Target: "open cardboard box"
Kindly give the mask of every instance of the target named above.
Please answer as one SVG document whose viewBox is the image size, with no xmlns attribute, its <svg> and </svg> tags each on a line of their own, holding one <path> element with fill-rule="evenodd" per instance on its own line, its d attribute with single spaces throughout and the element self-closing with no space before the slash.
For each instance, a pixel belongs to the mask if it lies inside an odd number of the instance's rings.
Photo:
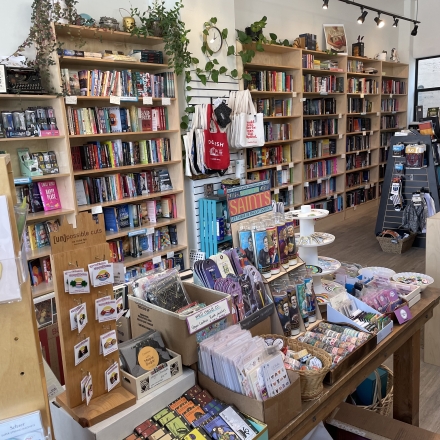
<svg viewBox="0 0 440 440">
<path fill-rule="evenodd" d="M 296 416 L 302 411 L 300 379 L 298 373 L 287 370 L 291 385 L 278 395 L 265 401 L 259 401 L 235 392 L 215 382 L 199 371 L 198 374 L 198 382 L 200 386 L 208 391 L 214 397 L 228 404 L 236 406 L 239 411 L 249 415 L 258 420 L 263 422 L 267 425 L 270 438 L 280 430 Z"/>
<path fill-rule="evenodd" d="M 137 297 L 129 296 L 129 302 L 132 336 L 134 339 L 151 329 L 157 330 L 161 332 L 166 347 L 182 356 L 182 364 L 188 366 L 198 362 L 197 340 L 196 333 L 190 334 L 188 329 L 187 320 L 188 316 L 180 315 L 157 306 Z M 211 321 L 214 323 L 225 319 L 230 326 L 233 322 L 231 311 L 232 309 L 230 295 L 195 285 L 187 282 L 182 282 L 191 300 L 206 304 L 208 306 L 226 299 L 229 307 L 229 314 L 222 319 Z M 208 322 L 205 327 L 211 325 Z M 199 332 L 203 332 L 202 328 Z"/>
<path fill-rule="evenodd" d="M 350 324 L 360 330 L 369 333 L 369 332 L 359 325 L 335 309 L 328 302 L 327 307 L 327 321 L 334 323 L 346 323 Z M 349 299 L 354 301 L 358 309 L 365 312 L 377 314 L 378 312 L 370 306 L 351 295 L 347 294 Z M 393 328 L 393 322 L 391 321 L 388 325 L 377 333 L 377 345 L 386 337 L 390 334 Z"/>
</svg>

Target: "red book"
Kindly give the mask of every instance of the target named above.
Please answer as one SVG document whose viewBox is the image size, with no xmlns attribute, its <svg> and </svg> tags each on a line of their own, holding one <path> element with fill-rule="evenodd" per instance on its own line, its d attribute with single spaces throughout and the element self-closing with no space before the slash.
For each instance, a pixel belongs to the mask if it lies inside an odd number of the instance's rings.
<svg viewBox="0 0 440 440">
<path fill-rule="evenodd" d="M 56 183 L 55 179 L 46 181 L 38 182 L 38 185 L 44 209 L 44 211 L 49 211 L 59 209 L 61 209 L 61 205 Z"/>
<path fill-rule="evenodd" d="M 74 146 L 76 147 L 71 147 L 72 164 L 74 172 L 75 171 L 82 171 L 82 162 L 81 158 L 80 147 L 78 146 Z"/>
<path fill-rule="evenodd" d="M 152 131 L 152 108 L 150 107 L 141 107 L 140 112 L 141 110 L 141 131 Z"/>
</svg>

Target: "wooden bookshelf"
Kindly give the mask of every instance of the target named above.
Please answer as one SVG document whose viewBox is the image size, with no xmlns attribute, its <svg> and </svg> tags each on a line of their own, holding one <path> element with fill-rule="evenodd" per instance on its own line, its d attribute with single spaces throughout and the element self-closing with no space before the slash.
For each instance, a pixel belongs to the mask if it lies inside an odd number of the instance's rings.
<svg viewBox="0 0 440 440">
<path fill-rule="evenodd" d="M 265 52 L 257 52 L 252 62 L 240 67 L 244 71 L 286 71 L 294 76 L 293 93 L 284 92 L 250 91 L 254 100 L 266 98 L 283 99 L 292 98 L 292 116 L 264 117 L 264 121 L 276 123 L 290 123 L 295 139 L 290 141 L 291 151 L 291 159 L 294 163 L 294 179 L 292 183 L 272 188 L 274 199 L 278 198 L 279 189 L 287 186 L 293 189 L 293 203 L 287 204 L 286 209 L 295 209 L 304 203 L 313 203 L 325 208 L 326 202 L 336 196 L 341 196 L 342 210 L 331 215 L 331 222 L 335 223 L 349 216 L 363 212 L 358 206 L 348 206 L 347 195 L 357 190 L 374 188 L 374 197 L 365 202 L 369 210 L 378 205 L 383 178 L 379 178 L 379 168 L 385 163 L 379 159 L 383 153 L 379 150 L 389 147 L 381 142 L 387 133 L 393 133 L 406 126 L 407 114 L 407 93 L 389 95 L 382 93 L 382 80 L 404 80 L 408 88 L 409 68 L 407 64 L 375 60 L 367 58 L 339 55 L 329 55 L 324 52 L 305 50 L 269 45 L 265 45 Z M 344 80 L 344 92 L 304 92 L 302 78 L 306 73 L 318 77 L 333 75 Z M 304 137 L 303 132 L 304 120 L 338 119 L 338 134 L 323 136 Z M 325 99 L 334 98 L 336 102 L 336 112 L 332 114 L 309 115 L 303 113 L 303 102 L 307 99 Z M 309 180 L 305 178 L 304 166 L 330 159 L 337 160 L 337 172 L 329 175 Z M 336 153 L 307 159 L 304 150 L 304 142 L 320 142 L 326 139 L 336 141 Z M 348 93 L 348 79 L 360 80 L 365 79 L 377 80 L 379 87 L 378 93 Z M 316 60 L 324 61 L 328 60 L 337 61 L 340 71 L 303 68 L 302 55 L 313 55 Z M 306 186 L 321 182 L 330 178 L 335 179 L 335 190 L 317 197 L 305 197 Z M 366 151 L 370 155 L 368 166 L 346 170 L 348 158 Z M 371 126 L 370 130 L 348 132 L 348 118 L 370 118 Z M 352 151 L 347 151 L 347 141 L 355 136 L 369 135 L 369 148 Z M 350 98 L 370 101 L 372 105 L 371 112 L 349 112 L 348 102 Z M 369 170 L 369 181 L 349 188 L 346 178 L 350 174 Z M 280 165 L 263 162 L 262 166 L 247 165 L 247 177 L 251 178 L 253 173 L 280 170 Z M 381 116 L 398 116 L 398 128 L 381 128 Z M 395 99 L 398 104 L 398 109 L 382 112 L 382 100 Z M 355 62 L 363 62 L 363 68 L 372 68 L 375 72 L 369 73 L 354 70 Z M 265 147 L 288 144 L 288 141 L 265 142 Z M 254 45 L 247 45 L 247 49 L 254 48 Z M 247 159 L 248 150 L 242 155 Z M 241 89 L 245 86 L 242 80 Z M 242 47 L 239 43 L 238 50 Z"/>
</svg>

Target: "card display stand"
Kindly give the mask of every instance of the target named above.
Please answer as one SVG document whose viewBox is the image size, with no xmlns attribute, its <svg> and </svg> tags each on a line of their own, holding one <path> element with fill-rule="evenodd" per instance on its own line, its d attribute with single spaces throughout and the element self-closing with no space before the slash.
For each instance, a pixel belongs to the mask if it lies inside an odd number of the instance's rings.
<svg viewBox="0 0 440 440">
<path fill-rule="evenodd" d="M 29 278 L 20 286 L 22 301 L 0 304 L 0 326 L 3 332 L 0 341 L 0 353 L 2 353 L 2 359 L 0 363 L 0 375 L 2 386 L 2 392 L 0 398 L 0 420 L 11 418 L 34 411 L 40 411 L 43 424 L 47 431 L 51 430 L 51 426 L 42 356 L 39 343 Z M 19 257 L 20 247 L 20 241 L 17 230 L 13 207 L 16 203 L 16 195 L 14 186 L 12 166 L 9 155 L 0 155 L 0 194 L 7 197 L 9 219 L 11 227 L 13 247 L 15 256 Z"/>
<path fill-rule="evenodd" d="M 106 240 L 103 214 L 99 214 L 95 216 L 87 213 L 80 213 L 76 218 L 77 229 L 65 221 L 58 231 L 51 234 L 52 248 L 52 266 L 54 274 L 54 283 L 58 312 L 59 328 L 66 387 L 66 392 L 56 398 L 58 403 L 76 420 L 83 426 L 91 426 L 136 403 L 136 398 L 119 384 L 109 392 L 105 388 L 105 371 L 115 362 L 119 362 L 119 350 L 105 356 L 99 354 L 100 335 L 112 330 L 116 330 L 116 321 L 109 321 L 102 323 L 95 319 L 95 301 L 101 297 L 113 294 L 112 285 L 97 287 L 90 286 L 90 293 L 72 295 L 64 292 L 64 271 L 79 268 L 88 269 L 88 264 L 96 263 L 103 260 L 110 260 L 110 251 Z M 88 317 L 88 322 L 80 335 L 76 329 L 71 331 L 70 322 L 70 310 L 80 303 L 86 304 Z M 90 356 L 75 367 L 74 346 L 86 337 L 90 338 Z M 93 389 L 93 398 L 88 406 L 82 402 L 81 389 L 80 385 L 83 378 L 89 371 L 92 377 Z"/>
<path fill-rule="evenodd" d="M 396 162 L 405 162 L 405 157 L 393 157 L 392 150 L 392 146 L 398 143 L 403 143 L 404 145 L 421 143 L 426 144 L 427 166 L 420 168 L 405 168 L 404 173 L 401 177 L 403 182 L 402 189 L 402 194 L 405 204 L 412 199 L 413 192 L 419 191 L 423 188 L 429 191 L 434 201 L 436 212 L 440 212 L 439 191 L 437 173 L 432 150 L 431 137 L 426 135 L 410 135 L 408 136 L 393 136 L 390 141 L 390 145 L 391 151 L 389 152 L 379 209 L 375 231 L 376 234 L 386 229 L 398 229 L 402 223 L 404 207 L 399 211 L 396 211 L 390 196 L 392 179 L 396 174 L 394 171 L 394 166 Z M 426 248 L 426 233 L 419 233 L 412 246 Z"/>
</svg>

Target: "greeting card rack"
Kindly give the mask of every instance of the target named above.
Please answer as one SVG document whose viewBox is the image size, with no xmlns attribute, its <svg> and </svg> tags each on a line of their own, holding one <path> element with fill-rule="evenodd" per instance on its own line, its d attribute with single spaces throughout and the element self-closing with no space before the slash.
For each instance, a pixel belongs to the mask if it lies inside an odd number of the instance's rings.
<svg viewBox="0 0 440 440">
<path fill-rule="evenodd" d="M 63 222 L 58 232 L 51 233 L 52 251 L 51 261 L 54 273 L 54 283 L 59 319 L 59 327 L 63 364 L 66 386 L 66 392 L 56 398 L 58 403 L 76 420 L 84 427 L 93 425 L 131 406 L 136 403 L 136 398 L 119 384 L 109 392 L 106 390 L 105 371 L 115 362 L 119 364 L 119 350 L 105 356 L 99 353 L 100 335 L 116 329 L 116 321 L 108 321 L 102 324 L 95 319 L 95 301 L 104 296 L 113 296 L 112 285 L 98 287 L 94 287 L 90 283 L 90 293 L 79 294 L 73 295 L 65 292 L 64 281 L 64 271 L 81 268 L 87 271 L 90 264 L 105 260 L 110 260 L 110 251 L 106 239 L 103 214 L 93 216 L 88 213 L 80 213 L 76 218 L 77 229 L 67 222 Z M 86 304 L 88 322 L 80 334 L 77 330 L 71 330 L 70 310 L 80 304 Z M 89 356 L 83 361 L 75 366 L 74 346 L 86 338 L 90 338 Z M 82 400 L 81 381 L 90 372 L 93 385 L 93 397 L 88 406 Z"/>
<path fill-rule="evenodd" d="M 20 286 L 22 301 L 0 304 L 0 323 L 3 333 L 0 343 L 0 353 L 4 354 L 0 363 L 0 378 L 2 385 L 2 392 L 0 398 L 0 420 L 6 419 L 35 411 L 40 411 L 43 424 L 47 432 L 51 431 L 51 426 L 43 364 L 36 324 L 29 278 Z M 0 155 L 0 195 L 6 196 L 12 235 L 12 239 L 15 257 L 19 257 L 20 249 L 20 239 L 18 234 L 13 208 L 17 201 L 14 185 L 12 166 L 9 155 Z M 3 275 L 0 270 L 0 280 Z"/>
</svg>

